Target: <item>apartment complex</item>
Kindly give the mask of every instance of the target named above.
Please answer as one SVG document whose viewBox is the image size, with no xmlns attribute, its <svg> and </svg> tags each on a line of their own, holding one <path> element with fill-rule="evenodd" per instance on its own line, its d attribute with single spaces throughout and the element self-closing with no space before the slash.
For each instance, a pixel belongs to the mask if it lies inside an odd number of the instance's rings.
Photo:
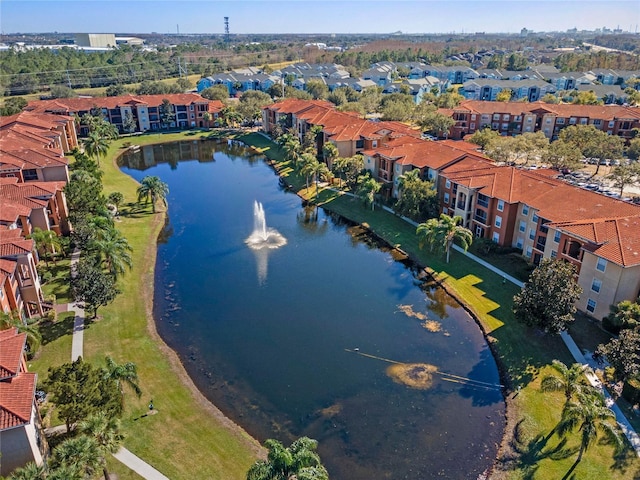
<svg viewBox="0 0 640 480">
<path fill-rule="evenodd" d="M 214 125 L 219 113 L 224 106 L 221 101 L 212 101 L 204 98 L 197 94 L 186 93 L 184 94 L 138 95 L 131 95 L 108 97 L 80 98 L 71 98 L 35 101 L 29 103 L 27 110 L 33 113 L 45 113 L 70 116 L 77 115 L 80 119 L 84 114 L 100 113 L 105 119 L 118 128 L 119 133 L 126 133 L 156 131 L 169 128 L 173 129 L 206 128 Z M 88 126 L 79 124 L 79 133 L 82 137 L 88 133 Z"/>
<path fill-rule="evenodd" d="M 527 260 L 537 265 L 544 258 L 562 258 L 576 265 L 579 282 L 585 290 L 576 307 L 599 319 L 608 314 L 610 305 L 626 300 L 635 300 L 640 293 L 640 206 L 570 185 L 556 178 L 558 172 L 547 170 L 533 171 L 498 165 L 478 152 L 473 144 L 453 141 L 435 142 L 424 140 L 407 126 L 393 122 L 370 122 L 351 114 L 332 112 L 332 104 L 316 101 L 288 100 L 263 108 L 264 129 L 271 133 L 278 122 L 294 128 L 301 138 L 312 125 L 322 126 L 322 142 L 330 141 L 339 146 L 340 156 L 363 155 L 365 166 L 383 186 L 383 193 L 397 198 L 399 177 L 410 170 L 419 169 L 421 178 L 432 181 L 437 189 L 442 213 L 461 216 L 464 224 L 476 237 L 489 239 L 500 245 L 519 249 Z M 522 104 L 499 104 L 510 108 L 508 116 L 520 114 L 522 125 L 530 124 L 533 132 L 538 122 L 535 109 L 523 116 Z M 619 115 L 611 128 L 615 134 L 625 133 L 628 126 L 620 118 L 632 117 L 635 109 L 615 108 Z M 565 110 L 563 114 L 572 119 L 581 110 Z M 556 120 L 558 111 L 548 111 Z"/>
<path fill-rule="evenodd" d="M 550 104 L 540 102 L 523 103 L 519 102 L 500 102 L 473 100 L 465 100 L 453 109 L 439 109 L 441 113 L 451 116 L 456 122 L 450 129 L 450 138 L 459 139 L 484 128 L 489 128 L 507 136 L 517 135 L 522 133 L 542 131 L 548 139 L 556 139 L 563 128 L 572 125 L 592 125 L 599 130 L 628 139 L 634 137 L 633 129 L 640 128 L 640 108 L 611 105 L 602 106 L 598 105 Z"/>
</svg>

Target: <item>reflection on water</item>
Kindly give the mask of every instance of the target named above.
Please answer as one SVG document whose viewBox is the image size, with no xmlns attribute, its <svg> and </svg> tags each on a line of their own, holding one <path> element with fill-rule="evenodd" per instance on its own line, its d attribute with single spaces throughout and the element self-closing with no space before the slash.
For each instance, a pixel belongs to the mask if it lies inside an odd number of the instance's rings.
<svg viewBox="0 0 640 480">
<path fill-rule="evenodd" d="M 367 235 L 366 231 L 316 208 L 302 206 L 299 198 L 279 190 L 277 176 L 255 157 L 248 161 L 239 146 L 223 143 L 210 147 L 198 146 L 197 154 L 216 161 L 182 161 L 172 168 L 171 162 L 143 161 L 144 172 L 124 168 L 137 179 L 152 173 L 170 185 L 169 212 L 173 233 L 158 249 L 155 306 L 158 332 L 177 351 L 198 388 L 223 411 L 261 441 L 274 437 L 286 443 L 305 434 L 320 441 L 319 452 L 332 478 L 352 480 L 426 478 L 474 479 L 492 464 L 504 426 L 504 406 L 495 362 L 474 320 L 435 285 L 425 284 L 417 270 Z M 252 250 L 244 242 L 254 230 L 253 205 L 259 198 L 268 224 L 288 240 L 285 248 Z M 429 389 L 420 389 L 392 380 L 386 370 L 391 364 L 408 365 L 409 380 L 431 375 Z M 441 323 L 442 333 L 429 332 L 423 323 L 430 321 Z"/>
</svg>

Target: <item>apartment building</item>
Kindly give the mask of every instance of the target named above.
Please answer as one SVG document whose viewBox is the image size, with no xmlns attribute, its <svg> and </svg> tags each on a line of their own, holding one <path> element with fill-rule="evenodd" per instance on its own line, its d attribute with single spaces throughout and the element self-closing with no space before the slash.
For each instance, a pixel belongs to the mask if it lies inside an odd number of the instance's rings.
<svg viewBox="0 0 640 480">
<path fill-rule="evenodd" d="M 490 128 L 499 132 L 503 135 L 515 135 L 527 132 L 541 131 L 550 139 L 556 139 L 563 128 L 572 125 L 592 125 L 599 130 L 628 139 L 632 138 L 634 128 L 640 128 L 640 108 L 611 105 L 593 105 L 549 104 L 541 102 L 526 103 L 516 102 L 491 102 L 468 100 L 452 109 L 440 109 L 441 113 L 451 116 L 457 122 L 450 130 L 450 139 L 460 139 L 482 128 Z"/>
<path fill-rule="evenodd" d="M 219 111 L 224 107 L 220 101 L 211 101 L 193 93 L 184 94 L 138 95 L 131 95 L 108 97 L 82 98 L 75 98 L 35 101 L 28 104 L 27 110 L 34 113 L 46 113 L 68 115 L 76 115 L 80 118 L 86 114 L 99 112 L 105 119 L 118 128 L 119 133 L 126 133 L 154 131 L 170 128 L 184 129 L 210 127 L 213 121 L 206 121 L 205 113 L 211 114 L 212 106 Z M 163 118 L 163 104 L 168 101 L 172 119 L 167 122 Z M 79 124 L 79 134 L 84 137 L 88 132 L 88 126 Z M 135 126 L 129 130 L 128 124 Z"/>
</svg>

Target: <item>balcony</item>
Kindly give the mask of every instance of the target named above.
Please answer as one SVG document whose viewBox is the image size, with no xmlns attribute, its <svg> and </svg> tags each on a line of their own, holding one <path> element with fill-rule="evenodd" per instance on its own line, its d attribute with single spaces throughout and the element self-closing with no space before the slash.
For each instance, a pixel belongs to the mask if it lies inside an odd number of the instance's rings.
<svg viewBox="0 0 640 480">
<path fill-rule="evenodd" d="M 484 225 L 486 225 L 488 226 L 486 214 L 485 216 L 482 216 L 477 214 L 473 216 L 474 221 L 475 221 Z"/>
</svg>

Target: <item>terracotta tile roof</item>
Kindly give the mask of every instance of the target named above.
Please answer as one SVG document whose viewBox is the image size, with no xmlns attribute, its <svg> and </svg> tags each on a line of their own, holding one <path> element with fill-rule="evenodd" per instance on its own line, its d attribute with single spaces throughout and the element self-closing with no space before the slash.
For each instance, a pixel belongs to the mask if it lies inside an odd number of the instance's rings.
<svg viewBox="0 0 640 480">
<path fill-rule="evenodd" d="M 32 208 L 26 205 L 21 202 L 14 201 L 9 199 L 0 197 L 0 222 L 12 224 L 17 220 L 19 216 L 29 217 L 32 211 Z"/>
<path fill-rule="evenodd" d="M 0 382 L 4 381 L 19 374 L 21 370 L 20 368 L 22 357 L 26 343 L 26 333 L 18 333 L 16 328 L 11 328 L 3 331 L 0 337 Z"/>
<path fill-rule="evenodd" d="M 180 94 L 140 95 L 129 95 L 109 97 L 77 98 L 33 101 L 29 103 L 26 109 L 33 112 L 58 112 L 73 113 L 83 111 L 88 111 L 95 106 L 102 108 L 114 109 L 120 107 L 130 105 L 146 105 L 150 107 L 157 107 L 161 105 L 165 99 L 175 105 L 184 105 L 209 103 L 209 101 L 198 94 L 192 93 L 182 93 Z"/>
<path fill-rule="evenodd" d="M 554 114 L 559 117 L 585 117 L 601 119 L 640 119 L 640 108 L 636 107 L 626 107 L 614 105 L 584 105 L 562 104 L 548 104 L 540 101 L 528 103 L 518 102 L 503 102 L 472 100 L 464 100 L 456 107 L 452 109 L 440 109 L 441 112 L 450 115 L 456 112 L 467 112 L 479 114 L 491 114 L 498 113 L 502 114 L 519 115 L 530 113 L 549 113 Z"/>
<path fill-rule="evenodd" d="M 21 235 L 21 230 L 17 229 L 11 230 L 0 230 L 0 257 L 12 257 L 29 253 L 33 251 L 34 247 L 34 241 L 31 239 L 24 239 Z"/>
<path fill-rule="evenodd" d="M 15 273 L 17 266 L 17 262 L 14 260 L 4 259 L 0 258 L 0 271 L 8 277 L 13 276 Z"/>
<path fill-rule="evenodd" d="M 22 425 L 28 424 L 31 420 L 31 413 L 34 400 L 36 381 L 36 374 L 23 372 L 19 376 L 15 377 L 10 380 L 0 382 L 0 431 Z"/>
<path fill-rule="evenodd" d="M 421 168 L 428 167 L 434 169 L 440 169 L 451 163 L 467 158 L 479 161 L 484 165 L 491 165 L 492 161 L 483 157 L 478 152 L 474 155 L 469 153 L 465 150 L 455 148 L 441 142 L 434 142 L 405 136 L 384 143 L 382 147 L 369 150 L 364 152 L 367 155 L 372 156 L 376 154 L 395 160 L 402 165 L 411 165 L 417 168 Z"/>
<path fill-rule="evenodd" d="M 606 218 L 590 220 L 569 222 L 556 222 L 549 225 L 576 237 L 586 240 L 593 245 L 588 249 L 598 256 L 625 267 L 640 265 L 640 212 L 638 215 L 619 218 Z"/>
</svg>

